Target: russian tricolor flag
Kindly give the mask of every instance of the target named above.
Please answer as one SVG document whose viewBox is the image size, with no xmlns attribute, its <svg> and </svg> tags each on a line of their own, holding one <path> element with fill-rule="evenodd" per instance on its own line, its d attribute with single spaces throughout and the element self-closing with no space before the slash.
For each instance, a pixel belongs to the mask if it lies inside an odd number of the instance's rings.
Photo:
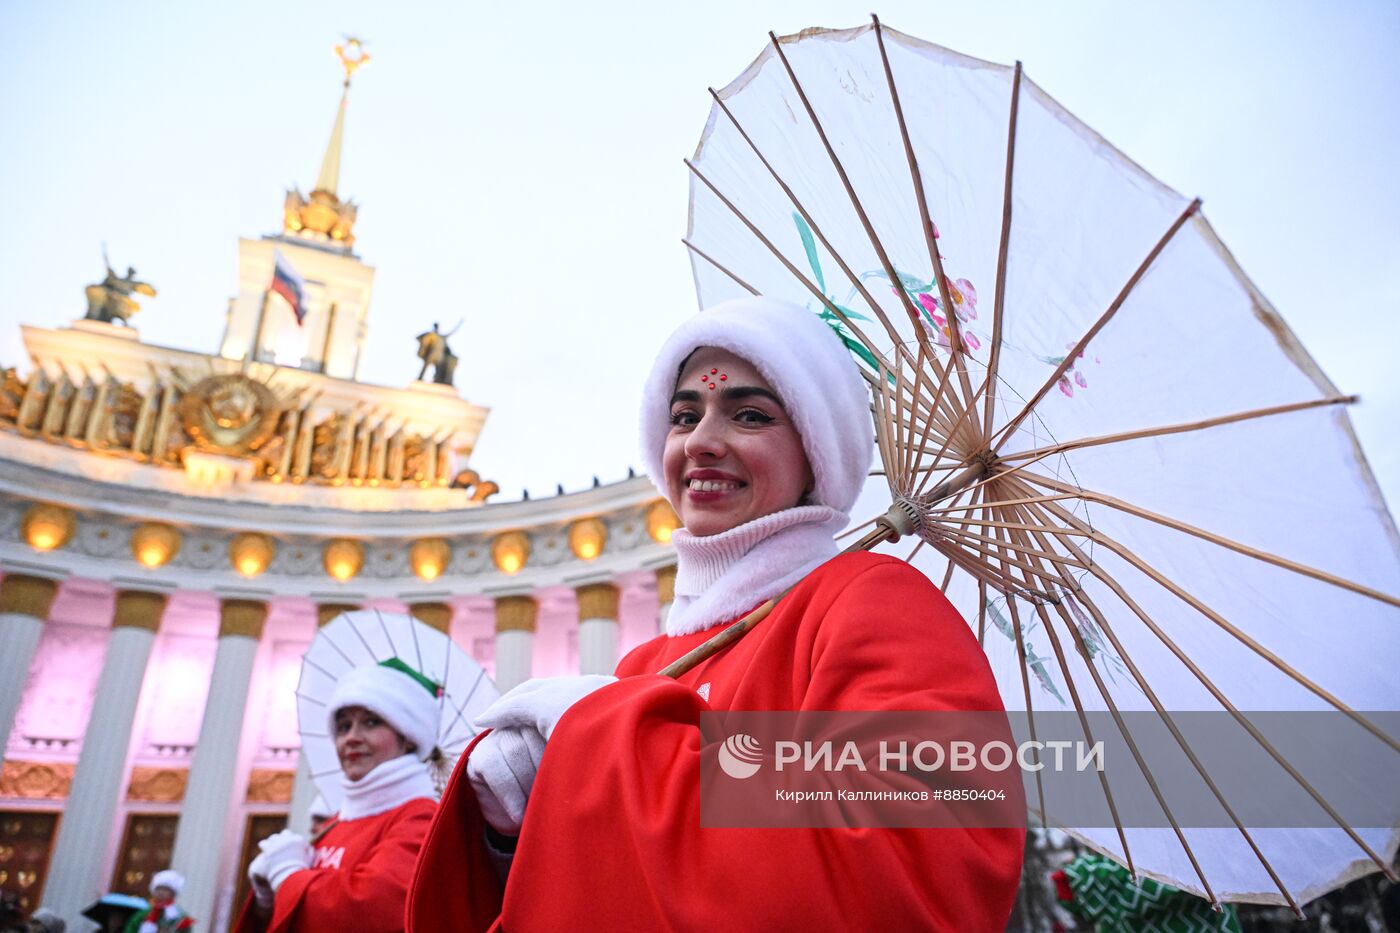
<svg viewBox="0 0 1400 933">
<path fill-rule="evenodd" d="M 270 290 L 279 295 L 287 302 L 295 316 L 299 326 L 302 325 L 306 312 L 303 302 L 304 288 L 304 281 L 287 259 L 281 253 L 279 249 L 274 251 L 275 263 L 273 277 Z"/>
</svg>

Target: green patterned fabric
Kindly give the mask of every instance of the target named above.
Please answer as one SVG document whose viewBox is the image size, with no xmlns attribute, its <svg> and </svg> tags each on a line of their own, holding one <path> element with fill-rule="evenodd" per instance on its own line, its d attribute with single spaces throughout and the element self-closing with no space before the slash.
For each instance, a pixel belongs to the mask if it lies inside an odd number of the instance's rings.
<svg viewBox="0 0 1400 933">
<path fill-rule="evenodd" d="M 1075 899 L 1061 904 L 1079 917 L 1093 922 L 1098 933 L 1194 933 L 1198 931 L 1218 931 L 1222 933 L 1242 933 L 1234 906 L 1226 905 L 1217 912 L 1206 901 L 1146 877 L 1134 885 L 1127 870 L 1106 857 L 1095 854 L 1079 855 L 1065 867 L 1064 871 Z"/>
</svg>

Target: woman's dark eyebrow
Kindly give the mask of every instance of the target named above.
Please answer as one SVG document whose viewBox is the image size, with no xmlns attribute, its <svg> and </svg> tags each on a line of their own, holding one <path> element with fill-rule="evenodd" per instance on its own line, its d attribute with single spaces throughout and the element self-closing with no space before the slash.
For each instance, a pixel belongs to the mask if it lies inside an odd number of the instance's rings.
<svg viewBox="0 0 1400 933">
<path fill-rule="evenodd" d="M 720 397 L 726 400 L 741 400 L 747 398 L 765 398 L 782 408 L 784 404 L 775 394 L 768 390 L 757 386 L 731 386 L 720 390 Z M 672 397 L 670 404 L 674 405 L 678 402 L 694 403 L 700 401 L 701 393 L 695 390 L 677 390 Z"/>
</svg>

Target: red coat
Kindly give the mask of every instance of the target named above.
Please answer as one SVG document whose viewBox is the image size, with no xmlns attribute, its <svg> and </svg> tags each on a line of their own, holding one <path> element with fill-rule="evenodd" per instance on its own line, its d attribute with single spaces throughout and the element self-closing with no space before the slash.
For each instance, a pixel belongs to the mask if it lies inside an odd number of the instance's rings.
<svg viewBox="0 0 1400 933">
<path fill-rule="evenodd" d="M 272 917 L 264 923 L 250 896 L 233 928 L 233 933 L 391 933 L 404 930 L 404 905 L 414 866 L 437 807 L 433 800 L 419 797 L 383 813 L 334 824 L 315 844 L 312 867 L 290 875 L 277 891 Z"/>
<path fill-rule="evenodd" d="M 649 641 L 626 656 L 616 671 L 623 679 L 584 698 L 563 716 L 546 747 L 504 893 L 486 857 L 479 806 L 459 764 L 424 847 L 409 900 L 407 927 L 410 932 L 487 929 L 495 921 L 509 933 L 562 930 L 718 930 L 745 931 L 855 929 L 1002 931 L 1009 916 L 1021 872 L 1024 831 L 1020 829 L 758 829 L 700 828 L 698 715 L 708 710 L 999 710 L 1003 707 L 988 665 L 968 626 L 924 575 L 895 558 L 860 552 L 835 558 L 813 572 L 757 627 L 734 645 L 674 681 L 654 673 L 717 631 Z"/>
</svg>

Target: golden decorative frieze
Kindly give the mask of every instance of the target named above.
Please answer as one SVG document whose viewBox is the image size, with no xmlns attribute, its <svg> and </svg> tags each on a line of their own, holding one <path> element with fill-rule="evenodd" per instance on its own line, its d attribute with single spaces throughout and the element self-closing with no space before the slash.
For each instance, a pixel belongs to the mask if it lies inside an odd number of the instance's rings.
<svg viewBox="0 0 1400 933">
<path fill-rule="evenodd" d="M 180 415 L 185 429 L 198 448 L 231 456 L 251 454 L 259 449 L 272 435 L 285 405 L 267 386 L 240 373 L 208 376 L 188 388 L 180 402 Z"/>
<path fill-rule="evenodd" d="M 449 487 L 462 490 L 468 502 L 483 502 L 500 489 L 460 463 L 470 451 L 450 443 L 458 430 L 449 425 L 413 432 L 394 412 L 362 402 L 342 410 L 317 410 L 320 394 L 278 389 L 240 372 L 219 373 L 195 379 L 174 365 L 163 371 L 151 366 L 152 380 L 145 387 L 80 367 L 75 375 L 65 365 L 38 366 L 25 378 L 14 367 L 0 371 L 0 428 L 42 441 L 192 472 L 187 459 L 212 455 L 246 463 L 249 480 L 397 488 Z"/>
<path fill-rule="evenodd" d="M 31 799 L 65 799 L 69 794 L 75 766 L 71 764 L 5 760 L 0 771 L 0 797 L 9 797 Z"/>
<path fill-rule="evenodd" d="M 183 800 L 187 787 L 189 772 L 187 768 L 165 768 L 136 766 L 132 769 L 126 797 L 128 801 L 175 803 Z"/>
<path fill-rule="evenodd" d="M 246 797 L 247 803 L 264 803 L 285 804 L 290 802 L 292 796 L 295 777 L 295 773 L 289 770 L 253 769 L 250 774 Z"/>
<path fill-rule="evenodd" d="M 578 608 L 578 616 L 580 620 L 599 619 L 618 620 L 619 589 L 611 583 L 596 583 L 578 587 L 576 593 Z"/>
<path fill-rule="evenodd" d="M 161 593 L 136 590 L 121 590 L 117 592 L 113 621 L 113 628 L 121 627 L 138 628 L 153 632 L 157 632 L 167 601 L 167 596 Z"/>
<path fill-rule="evenodd" d="M 262 601 L 241 599 L 221 599 L 220 604 L 220 618 L 219 637 L 234 635 L 259 639 L 268 614 L 268 604 Z"/>
</svg>

